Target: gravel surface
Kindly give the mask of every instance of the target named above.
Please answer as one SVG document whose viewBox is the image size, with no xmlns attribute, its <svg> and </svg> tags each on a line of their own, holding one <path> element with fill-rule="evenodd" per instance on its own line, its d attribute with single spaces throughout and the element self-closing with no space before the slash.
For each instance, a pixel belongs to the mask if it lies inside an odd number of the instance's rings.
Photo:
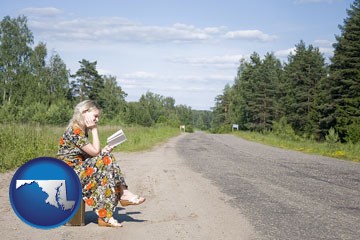
<svg viewBox="0 0 360 240">
<path fill-rule="evenodd" d="M 360 239 L 360 164 L 346 161 L 275 148 L 251 142 L 229 135 L 212 135 L 198 132 L 193 134 L 189 134 L 179 140 L 176 147 L 178 153 L 190 167 L 212 181 L 223 192 L 231 197 L 227 202 L 238 209 L 242 215 L 248 219 L 259 235 L 256 239 L 308 239 L 351 239 L 356 240 Z"/>
</svg>

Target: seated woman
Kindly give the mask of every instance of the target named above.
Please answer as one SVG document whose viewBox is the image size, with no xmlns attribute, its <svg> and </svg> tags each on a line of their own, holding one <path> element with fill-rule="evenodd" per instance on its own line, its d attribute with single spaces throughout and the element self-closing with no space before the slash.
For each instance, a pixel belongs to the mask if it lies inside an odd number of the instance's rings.
<svg viewBox="0 0 360 240">
<path fill-rule="evenodd" d="M 123 176 L 120 168 L 111 152 L 112 148 L 107 146 L 101 151 L 97 127 L 97 122 L 99 121 L 100 109 L 92 100 L 85 100 L 76 105 L 73 116 L 69 124 L 60 140 L 57 157 L 65 162 L 75 170 L 79 177 L 82 187 L 83 199 L 88 206 L 92 207 L 98 216 L 98 226 L 120 227 L 122 226 L 117 220 L 113 218 L 113 213 L 119 201 L 122 206 L 137 205 L 144 202 L 145 198 L 137 196 L 130 192 Z M 92 143 L 88 137 L 88 131 L 91 131 L 92 137 Z"/>
</svg>

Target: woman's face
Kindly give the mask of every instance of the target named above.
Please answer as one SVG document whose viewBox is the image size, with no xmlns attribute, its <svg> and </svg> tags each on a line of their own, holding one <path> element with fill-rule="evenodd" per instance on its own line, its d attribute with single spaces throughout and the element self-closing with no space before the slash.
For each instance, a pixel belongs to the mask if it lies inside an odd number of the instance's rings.
<svg viewBox="0 0 360 240">
<path fill-rule="evenodd" d="M 100 111 L 96 108 L 92 109 L 87 111 L 87 112 L 91 118 L 91 121 L 92 119 L 95 123 L 95 124 L 99 121 L 99 117 Z"/>
</svg>

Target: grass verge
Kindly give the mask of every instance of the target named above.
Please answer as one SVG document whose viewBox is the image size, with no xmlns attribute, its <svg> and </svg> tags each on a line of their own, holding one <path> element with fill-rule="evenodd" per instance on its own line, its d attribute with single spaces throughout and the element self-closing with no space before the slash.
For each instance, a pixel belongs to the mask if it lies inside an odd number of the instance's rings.
<svg viewBox="0 0 360 240">
<path fill-rule="evenodd" d="M 0 172 L 13 169 L 20 166 L 29 160 L 38 157 L 44 156 L 55 157 L 57 152 L 59 139 L 65 130 L 65 126 L 48 126 L 24 124 L 3 124 L 0 129 Z M 179 134 L 179 129 L 166 126 L 157 126 L 150 128 L 137 126 L 131 127 L 126 126 L 122 127 L 118 126 L 99 126 L 99 134 L 102 147 L 106 145 L 106 138 L 111 135 L 120 128 L 123 128 L 128 140 L 124 143 L 116 148 L 114 152 L 120 151 L 125 152 L 143 151 L 151 148 L 158 144 L 166 141 L 166 140 Z"/>
<path fill-rule="evenodd" d="M 256 132 L 249 132 L 240 131 L 232 134 L 248 140 L 286 149 L 294 150 L 303 152 L 313 154 L 332 157 L 340 159 L 353 161 L 356 162 L 360 162 L 360 143 L 355 144 L 331 143 L 322 142 L 318 142 L 310 140 L 297 137 L 295 140 L 290 136 L 278 136 L 272 133 L 268 133 L 264 134 Z"/>
</svg>

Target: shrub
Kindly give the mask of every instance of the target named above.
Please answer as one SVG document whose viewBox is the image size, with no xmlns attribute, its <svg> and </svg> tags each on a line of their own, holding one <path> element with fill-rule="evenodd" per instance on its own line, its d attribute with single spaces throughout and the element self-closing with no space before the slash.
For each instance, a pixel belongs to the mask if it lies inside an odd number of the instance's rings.
<svg viewBox="0 0 360 240">
<path fill-rule="evenodd" d="M 347 137 L 345 138 L 346 142 L 352 143 L 356 143 L 360 142 L 360 121 L 358 121 L 353 123 L 347 127 Z"/>
<path fill-rule="evenodd" d="M 338 134 L 335 130 L 334 128 L 331 128 L 328 133 L 329 134 L 325 136 L 326 143 L 333 144 L 337 143 L 339 140 L 340 139 Z"/>
<path fill-rule="evenodd" d="M 73 111 L 66 103 L 62 103 L 58 104 L 55 103 L 50 106 L 45 115 L 45 118 L 47 123 L 56 125 L 63 124 L 67 123 L 70 118 L 71 118 L 72 112 Z"/>
<path fill-rule="evenodd" d="M 193 133 L 194 131 L 193 127 L 191 126 L 193 125 L 187 125 L 185 131 L 189 133 Z"/>
<path fill-rule="evenodd" d="M 276 121 L 273 122 L 272 127 L 272 132 L 276 135 L 280 137 L 282 137 L 293 140 L 300 140 L 300 137 L 296 135 L 296 134 L 291 125 L 287 122 L 287 118 L 286 117 L 282 117 L 278 122 Z"/>
<path fill-rule="evenodd" d="M 10 103 L 4 103 L 4 104 L 0 106 L 0 122 L 5 123 L 13 122 L 15 120 L 16 116 L 17 108 Z"/>
</svg>

